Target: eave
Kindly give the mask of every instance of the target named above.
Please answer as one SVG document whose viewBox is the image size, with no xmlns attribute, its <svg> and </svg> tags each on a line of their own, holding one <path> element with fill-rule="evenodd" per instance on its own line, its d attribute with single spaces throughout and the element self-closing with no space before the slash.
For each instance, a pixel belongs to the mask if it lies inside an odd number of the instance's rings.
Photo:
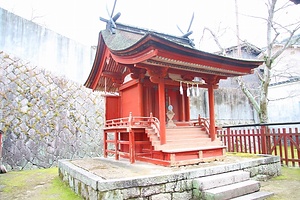
<svg viewBox="0 0 300 200">
<path fill-rule="evenodd" d="M 180 74 L 185 73 L 193 74 L 195 77 L 212 76 L 216 76 L 222 79 L 229 77 L 245 75 L 252 73 L 253 69 L 264 63 L 262 60 L 249 60 L 226 57 L 201 51 L 193 48 L 178 44 L 153 34 L 149 33 L 127 48 L 120 49 L 116 49 L 109 48 L 100 32 L 96 56 L 94 62 L 90 75 L 85 84 L 88 87 L 94 90 L 104 90 L 113 92 L 117 91 L 120 82 L 116 83 L 108 74 L 118 74 L 117 80 L 118 79 L 122 80 L 130 72 L 129 68 L 139 68 L 144 66 L 151 67 L 164 67 L 169 69 L 167 71 Z"/>
</svg>

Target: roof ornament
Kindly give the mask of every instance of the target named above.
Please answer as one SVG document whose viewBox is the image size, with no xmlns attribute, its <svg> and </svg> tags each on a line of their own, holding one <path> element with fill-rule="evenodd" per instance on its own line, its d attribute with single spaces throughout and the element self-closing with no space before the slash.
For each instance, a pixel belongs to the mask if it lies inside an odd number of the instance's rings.
<svg viewBox="0 0 300 200">
<path fill-rule="evenodd" d="M 193 48 L 195 45 L 192 39 L 189 38 L 189 37 L 193 32 L 194 31 L 190 31 L 190 29 L 192 25 L 194 18 L 194 12 L 193 12 L 191 20 L 188 28 L 185 34 L 184 32 L 183 32 L 177 24 L 177 27 L 179 30 L 183 35 L 180 37 L 188 39 L 191 46 L 192 44 Z"/>
<path fill-rule="evenodd" d="M 115 0 L 114 3 L 113 8 L 111 14 L 110 13 L 106 4 L 106 8 L 109 18 L 108 20 L 104 18 L 100 17 L 100 20 L 104 22 L 106 22 L 106 29 L 111 30 L 109 31 L 113 34 L 117 33 L 115 32 L 116 24 L 117 19 L 121 16 L 121 13 L 119 12 L 115 15 L 113 16 L 117 0 Z"/>
</svg>

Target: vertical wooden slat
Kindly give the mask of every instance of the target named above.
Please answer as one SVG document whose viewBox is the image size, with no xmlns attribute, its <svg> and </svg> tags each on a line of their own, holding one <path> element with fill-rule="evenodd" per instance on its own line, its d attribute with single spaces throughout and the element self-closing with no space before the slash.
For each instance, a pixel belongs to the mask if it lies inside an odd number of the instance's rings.
<svg viewBox="0 0 300 200">
<path fill-rule="evenodd" d="M 239 144 L 240 152 L 243 152 L 243 147 L 242 149 L 243 143 L 242 142 L 242 138 L 241 133 L 242 135 L 242 130 L 238 130 Z"/>
<path fill-rule="evenodd" d="M 286 128 L 283 128 L 283 132 L 284 146 L 284 158 L 283 158 L 285 162 L 286 166 L 288 166 L 288 150 L 287 137 Z"/>
<path fill-rule="evenodd" d="M 281 163 L 283 163 L 283 159 L 282 144 L 282 139 L 283 137 L 284 136 L 280 136 L 278 141 L 279 151 L 281 159 Z M 282 134 L 283 135 L 283 133 L 281 131 L 283 130 L 279 129 L 278 130 L 278 134 Z"/>
<path fill-rule="evenodd" d="M 256 154 L 257 153 L 256 148 L 257 145 L 256 144 L 255 129 L 251 129 L 251 132 L 253 140 L 253 146 L 254 154 Z"/>
<path fill-rule="evenodd" d="M 247 153 L 248 153 L 247 143 L 246 134 L 247 136 L 246 131 L 247 130 L 243 129 L 243 137 L 244 147 L 244 151 L 242 152 Z"/>
<path fill-rule="evenodd" d="M 266 154 L 267 154 L 267 150 L 266 137 L 266 126 L 261 126 L 261 130 L 260 128 L 261 134 L 261 152 L 259 153 Z"/>
<path fill-rule="evenodd" d="M 276 133 L 276 132 L 274 128 L 272 129 L 273 137 L 272 138 L 274 142 L 273 141 L 273 146 L 275 146 L 271 148 L 274 148 L 274 154 L 277 155 L 278 155 L 277 148 L 277 144 L 276 140 L 277 142 L 276 134 L 277 136 L 278 138 L 278 135 Z M 271 153 L 272 155 L 272 152 Z"/>
<path fill-rule="evenodd" d="M 237 135 L 238 135 L 238 130 L 236 130 L 234 131 L 235 143 L 235 151 L 238 152 L 239 152 L 239 147 L 238 143 L 239 143 Z"/>
<path fill-rule="evenodd" d="M 108 154 L 107 151 L 107 146 L 108 148 L 107 141 L 107 133 L 105 130 L 104 133 L 103 137 L 105 138 L 103 138 L 104 144 L 104 156 L 106 159 Z"/>
<path fill-rule="evenodd" d="M 292 162 L 292 166 L 295 167 L 295 158 L 294 151 L 294 147 L 293 134 L 294 136 L 293 131 L 293 130 L 291 127 L 289 130 L 289 137 L 288 137 L 290 141 L 290 146 L 291 156 Z"/>
<path fill-rule="evenodd" d="M 261 129 L 257 129 L 256 132 L 257 141 L 259 142 L 257 142 L 258 146 L 257 144 L 258 148 L 258 153 L 261 154 L 262 154 L 262 147 L 261 143 L 262 145 L 261 140 Z"/>
<path fill-rule="evenodd" d="M 252 149 L 251 140 L 251 133 L 250 129 L 247 130 L 248 138 L 249 152 L 250 153 L 252 153 Z"/>
<path fill-rule="evenodd" d="M 270 132 L 271 134 L 270 129 L 267 125 L 265 131 L 266 141 L 266 154 L 271 154 L 271 147 L 272 149 L 271 144 L 271 139 Z"/>
<path fill-rule="evenodd" d="M 232 147 L 231 144 L 232 146 L 231 139 L 231 129 L 229 128 L 227 128 L 227 133 L 228 147 L 228 151 L 231 152 L 232 152 Z"/>
<path fill-rule="evenodd" d="M 295 128 L 296 138 L 295 137 L 297 148 L 298 146 L 297 151 L 297 157 L 298 155 L 297 159 L 299 160 L 298 165 L 299 168 L 300 166 L 300 149 L 299 151 L 300 147 L 300 143 L 299 139 L 300 137 L 300 133 L 298 129 L 299 128 Z"/>
</svg>

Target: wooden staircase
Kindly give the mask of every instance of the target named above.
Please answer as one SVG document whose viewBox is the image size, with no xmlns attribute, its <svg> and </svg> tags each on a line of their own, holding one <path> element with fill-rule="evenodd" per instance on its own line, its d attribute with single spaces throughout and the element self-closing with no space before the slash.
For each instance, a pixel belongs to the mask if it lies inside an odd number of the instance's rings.
<svg viewBox="0 0 300 200">
<path fill-rule="evenodd" d="M 225 146 L 223 146 L 219 138 L 215 139 L 215 141 L 211 141 L 211 139 L 203 128 L 195 126 L 177 126 L 179 127 L 167 128 L 166 131 L 166 144 L 161 144 L 158 136 L 152 128 L 147 128 L 145 131 L 153 147 L 153 158 L 162 159 L 168 162 L 170 166 L 175 166 L 193 164 L 210 160 L 223 159 L 225 152 Z"/>
<path fill-rule="evenodd" d="M 181 127 L 167 128 L 166 131 L 166 144 L 161 145 L 159 139 L 152 129 L 148 128 L 146 132 L 154 148 L 154 150 L 162 150 L 187 149 L 196 149 L 200 147 L 222 146 L 221 142 L 218 138 L 214 141 L 213 142 L 202 128 L 198 127 L 194 127 L 190 126 L 192 127 Z"/>
</svg>

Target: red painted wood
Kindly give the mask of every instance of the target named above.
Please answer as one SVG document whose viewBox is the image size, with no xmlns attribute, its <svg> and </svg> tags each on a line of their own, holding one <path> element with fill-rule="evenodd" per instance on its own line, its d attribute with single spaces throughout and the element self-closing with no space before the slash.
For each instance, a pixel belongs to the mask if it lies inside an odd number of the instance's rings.
<svg viewBox="0 0 300 200">
<path fill-rule="evenodd" d="M 126 117 L 128 116 L 130 112 L 135 116 L 142 116 L 143 114 L 142 105 L 143 105 L 142 101 L 141 96 L 142 95 L 140 87 L 140 83 L 137 82 L 137 83 L 131 86 L 132 87 L 127 87 L 123 89 L 120 91 L 121 95 L 121 117 Z"/>
<path fill-rule="evenodd" d="M 108 132 L 104 131 L 104 136 L 103 134 L 104 138 L 103 137 L 104 144 L 104 148 L 103 146 L 104 150 L 104 157 L 106 158 L 108 154 L 107 153 L 107 146 L 108 148 L 107 141 L 107 133 Z"/>
<path fill-rule="evenodd" d="M 184 95 L 185 99 L 185 111 L 184 109 L 185 113 L 185 117 L 184 121 L 190 121 L 190 106 L 189 97 L 185 96 Z"/>
<path fill-rule="evenodd" d="M 159 106 L 159 111 L 160 129 L 160 140 L 161 144 L 165 144 L 166 142 L 166 129 L 165 131 L 166 127 L 166 112 L 165 101 L 166 103 L 165 96 L 165 86 L 164 81 L 161 77 L 159 84 L 158 85 L 158 96 L 159 100 L 158 102 Z"/>
<path fill-rule="evenodd" d="M 215 139 L 215 119 L 214 102 L 214 96 L 213 85 L 211 84 L 209 84 L 208 90 L 209 106 L 209 114 L 210 118 L 209 116 L 210 126 L 210 132 L 211 140 L 214 141 Z"/>
<path fill-rule="evenodd" d="M 265 148 L 266 154 L 276 155 L 280 156 L 283 164 L 291 166 L 300 166 L 300 134 L 298 128 L 262 128 L 256 129 L 240 130 L 232 128 L 227 128 L 222 131 L 219 135 L 226 146 L 229 152 L 248 152 L 256 154 L 262 154 L 264 149 Z M 268 144 L 263 148 L 263 144 L 264 136 Z"/>
<path fill-rule="evenodd" d="M 114 133 L 114 138 L 115 152 L 115 160 L 119 160 L 118 144 L 119 138 L 119 134 L 116 130 Z"/>
<path fill-rule="evenodd" d="M 130 163 L 135 163 L 135 141 L 134 132 L 135 131 L 131 130 L 129 132 L 129 151 Z"/>
<path fill-rule="evenodd" d="M 120 96 L 105 96 L 106 105 L 105 109 L 105 116 L 106 120 L 116 119 L 121 117 L 120 112 L 121 109 L 120 104 Z"/>
<path fill-rule="evenodd" d="M 186 107 L 186 97 L 185 99 L 186 94 L 186 90 L 183 90 L 183 95 L 181 97 L 181 106 L 182 106 L 181 110 L 182 108 L 181 121 L 185 121 L 186 117 L 186 111 L 185 113 Z"/>
</svg>

